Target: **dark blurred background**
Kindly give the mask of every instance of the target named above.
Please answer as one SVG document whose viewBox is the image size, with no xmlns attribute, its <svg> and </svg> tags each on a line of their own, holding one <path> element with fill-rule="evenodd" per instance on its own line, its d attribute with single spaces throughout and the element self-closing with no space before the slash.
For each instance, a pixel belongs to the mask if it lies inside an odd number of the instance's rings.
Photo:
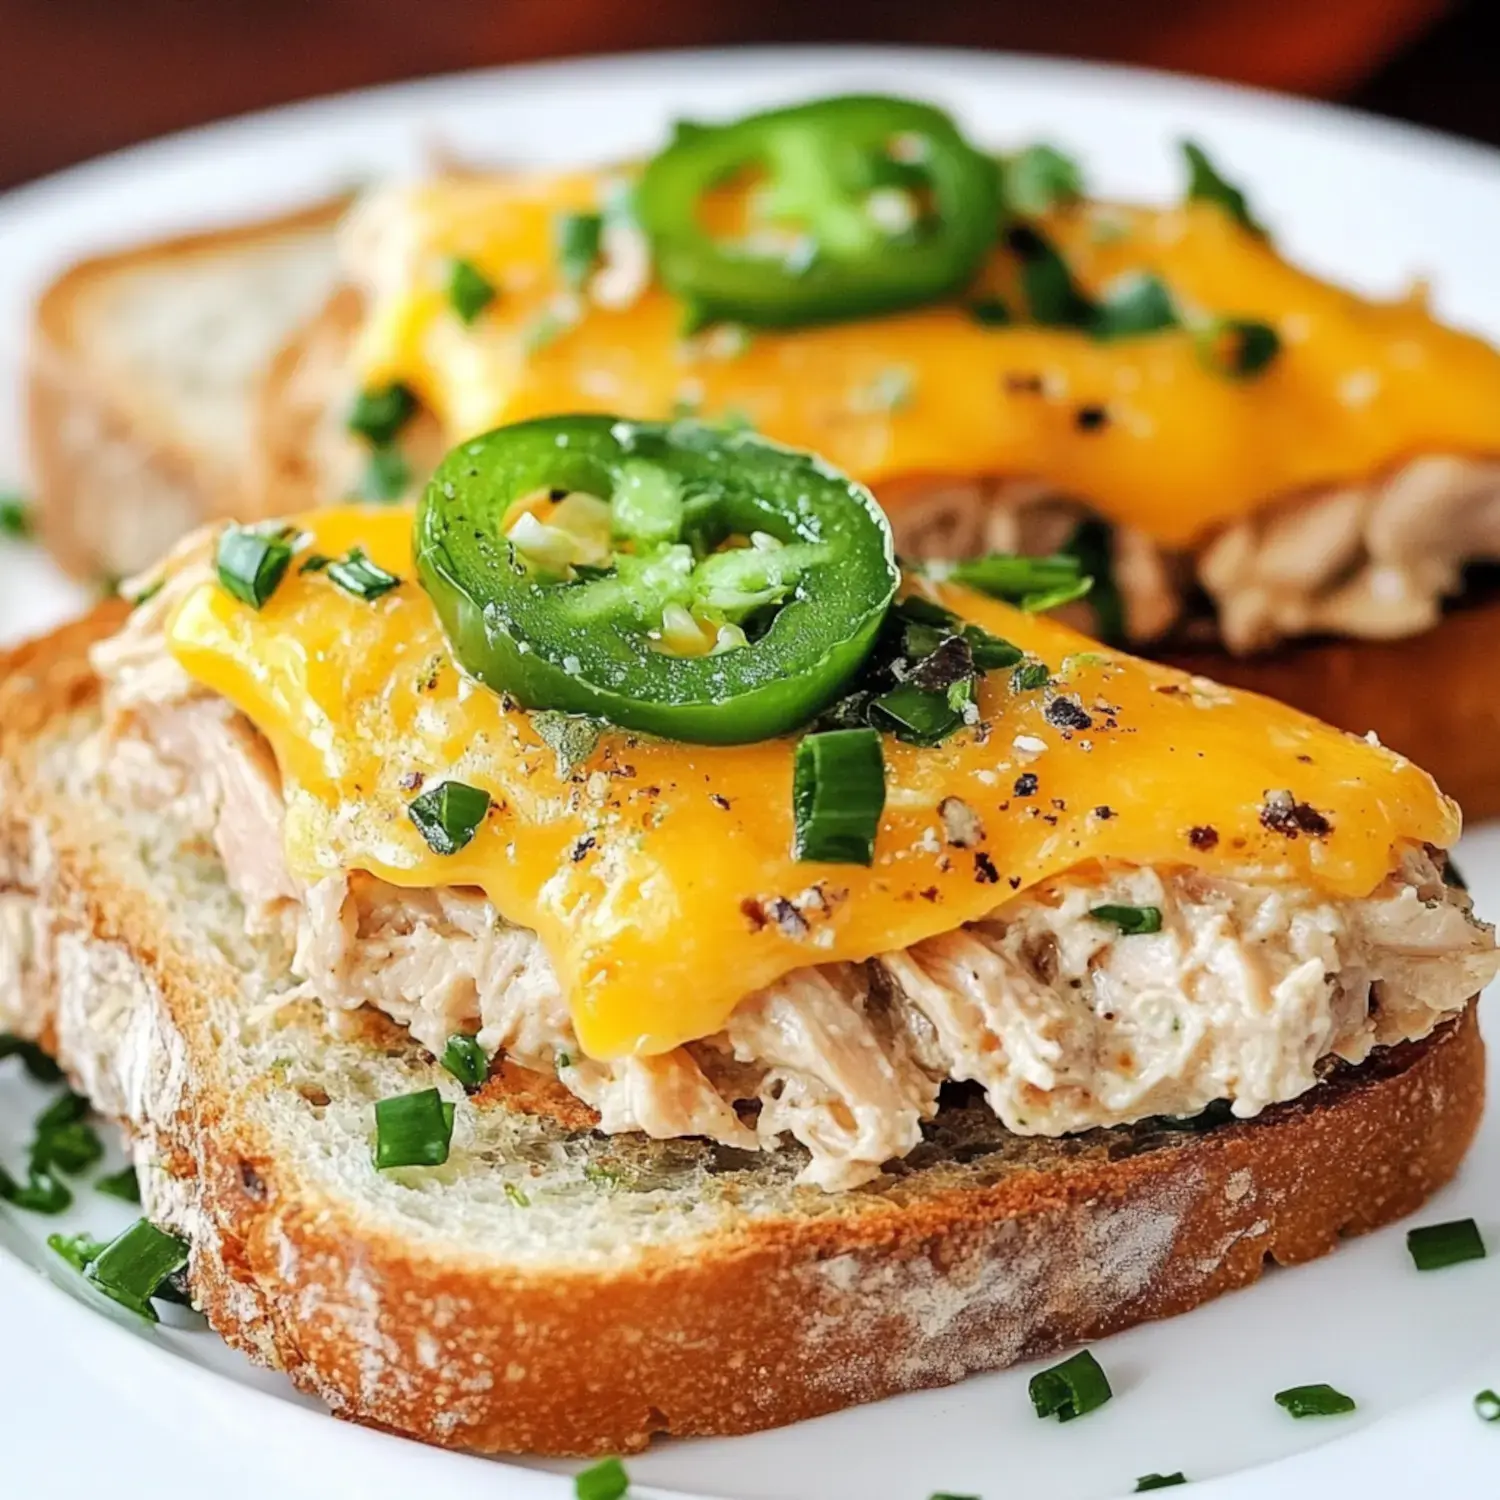
<svg viewBox="0 0 1500 1500">
<path fill-rule="evenodd" d="M 905 42 L 1033 51 L 1162 67 L 1339 100 L 1500 144 L 1500 0 L 1049 0 L 685 0 L 0 0 L 0 187 L 9 186 L 115 147 L 221 116 L 366 84 L 509 61 L 666 47 L 782 42 Z"/>
</svg>

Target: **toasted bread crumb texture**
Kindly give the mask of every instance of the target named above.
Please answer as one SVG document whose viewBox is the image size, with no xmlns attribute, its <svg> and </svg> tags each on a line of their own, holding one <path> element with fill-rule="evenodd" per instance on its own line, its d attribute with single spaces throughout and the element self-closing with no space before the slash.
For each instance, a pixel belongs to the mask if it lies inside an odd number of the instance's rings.
<svg viewBox="0 0 1500 1500">
<path fill-rule="evenodd" d="M 124 576 L 145 567 L 191 526 L 215 514 L 260 514 L 270 502 L 261 475 L 258 395 L 278 351 L 328 297 L 336 274 L 332 226 L 345 204 L 341 199 L 296 214 L 99 256 L 76 265 L 43 293 L 33 322 L 28 371 L 29 429 L 43 537 L 65 566 L 82 575 Z"/>
<path fill-rule="evenodd" d="M 1187 1308 L 1256 1278 L 1265 1259 L 1299 1262 L 1415 1207 L 1454 1171 L 1478 1123 L 1483 1054 L 1472 1012 L 1422 1043 L 1381 1052 L 1360 1070 L 1340 1070 L 1304 1100 L 1201 1136 L 1139 1127 L 1053 1141 L 1009 1137 L 983 1106 L 947 1108 L 903 1168 L 866 1191 L 832 1196 L 793 1184 L 800 1160 L 752 1157 L 690 1141 L 609 1140 L 525 1111 L 525 1090 L 492 1086 L 474 1101 L 390 1026 L 360 1015 L 338 1036 L 315 1005 L 280 1002 L 288 955 L 273 939 L 250 939 L 213 850 L 188 828 L 102 801 L 80 747 L 97 718 L 82 650 L 115 613 L 0 660 L 0 977 L 8 978 L 5 1024 L 54 1038 L 69 1073 L 132 1134 L 149 1214 L 193 1238 L 193 1285 L 215 1328 L 345 1416 L 449 1445 L 487 1450 L 590 1453 L 636 1449 L 656 1435 L 750 1431 L 992 1368 Z M 435 1084 L 458 1104 L 453 1154 L 445 1168 L 376 1174 L 369 1162 L 374 1099 Z"/>
</svg>

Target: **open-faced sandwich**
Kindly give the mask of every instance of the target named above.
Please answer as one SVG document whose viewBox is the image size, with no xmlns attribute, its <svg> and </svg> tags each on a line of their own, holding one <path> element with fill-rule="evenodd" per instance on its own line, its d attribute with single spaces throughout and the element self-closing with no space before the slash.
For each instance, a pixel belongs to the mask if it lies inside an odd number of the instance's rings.
<svg viewBox="0 0 1500 1500">
<path fill-rule="evenodd" d="M 1500 781 L 1486 747 L 1500 725 L 1496 695 L 1483 690 L 1494 615 L 1473 566 L 1500 555 L 1500 354 L 1432 319 L 1422 294 L 1373 303 L 1288 264 L 1243 195 L 1188 145 L 1186 194 L 1164 209 L 1089 201 L 1076 163 L 1044 146 L 996 161 L 929 105 L 891 98 L 832 98 L 715 125 L 685 123 L 651 161 L 595 171 L 460 173 L 374 191 L 344 225 L 336 291 L 300 333 L 288 331 L 331 267 L 299 218 L 270 236 L 257 274 L 283 346 L 241 404 L 230 483 L 175 450 L 227 445 L 225 405 L 178 391 L 156 401 L 100 369 L 80 328 L 122 322 L 144 339 L 166 282 L 138 265 L 75 272 L 43 302 L 37 332 L 34 435 L 48 535 L 74 561 L 141 566 L 134 544 L 178 529 L 184 509 L 241 515 L 412 493 L 447 446 L 500 423 L 559 411 L 615 411 L 653 420 L 688 412 L 820 452 L 876 491 L 906 555 L 1073 551 L 1097 583 L 1080 623 L 1107 639 L 1262 689 L 1430 763 L 1474 815 L 1500 808 Z M 120 517 L 120 434 L 148 433 L 172 404 L 195 406 L 184 442 L 143 441 L 138 475 L 156 475 L 165 527 L 128 526 Z M 210 341 L 218 361 L 258 344 L 245 337 Z M 84 497 L 108 491 L 116 519 L 100 518 Z M 104 312 L 120 282 L 131 317 Z M 255 316 L 250 293 L 233 316 Z"/>
<path fill-rule="evenodd" d="M 1043 613 L 1080 592 L 1077 564 L 1000 555 L 897 569 L 889 525 L 868 491 L 819 460 L 742 432 L 583 416 L 533 420 L 463 442 L 444 459 L 418 506 L 322 508 L 281 524 L 210 527 L 91 618 L 9 656 L 0 679 L 1 1028 L 40 1038 L 133 1141 L 147 1215 L 189 1256 L 192 1292 L 221 1334 L 345 1414 L 450 1446 L 588 1453 L 639 1447 L 655 1434 L 742 1432 L 991 1368 L 1185 1309 L 1409 1211 L 1455 1171 L 1479 1119 L 1484 1063 L 1471 1000 L 1499 967 L 1493 934 L 1444 874 L 1459 815 L 1424 772 L 1395 754 L 1275 704 L 1099 646 Z"/>
</svg>

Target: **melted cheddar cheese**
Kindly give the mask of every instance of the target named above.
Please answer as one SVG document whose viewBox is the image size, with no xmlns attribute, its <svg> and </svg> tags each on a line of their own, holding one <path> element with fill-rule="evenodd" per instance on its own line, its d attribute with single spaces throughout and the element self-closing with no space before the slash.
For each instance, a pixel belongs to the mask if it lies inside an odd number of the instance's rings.
<svg viewBox="0 0 1500 1500">
<path fill-rule="evenodd" d="M 1210 203 L 1155 210 L 1083 204 L 1054 212 L 1043 224 L 1083 286 L 1095 294 L 1130 272 L 1159 273 L 1185 315 L 1261 318 L 1278 329 L 1284 349 L 1260 377 L 1238 381 L 1206 368 L 1184 330 L 1101 343 L 1078 331 L 1033 326 L 981 327 L 959 306 L 935 306 L 864 322 L 735 337 L 723 330 L 684 339 L 682 305 L 655 284 L 618 309 L 579 297 L 559 324 L 556 310 L 566 295 L 553 248 L 558 213 L 598 208 L 605 181 L 595 173 L 438 180 L 378 201 L 350 236 L 354 272 L 369 296 L 356 362 L 362 384 L 405 381 L 436 414 L 450 442 L 523 417 L 590 410 L 661 419 L 686 404 L 710 419 L 741 412 L 766 436 L 820 453 L 899 506 L 902 479 L 1036 476 L 1172 547 L 1186 546 L 1217 526 L 1306 487 L 1363 479 L 1422 452 L 1492 453 L 1500 449 L 1500 355 L 1481 341 L 1435 323 L 1418 294 L 1390 303 L 1369 302 L 1297 269 Z M 495 303 L 470 327 L 458 320 L 444 292 L 452 257 L 472 260 L 499 290 Z M 1015 256 L 997 250 L 979 289 L 1022 307 Z"/>
<path fill-rule="evenodd" d="M 530 716 L 459 672 L 429 599 L 412 578 L 410 510 L 328 509 L 298 519 L 315 551 L 339 555 L 356 543 L 407 582 L 372 604 L 344 593 L 323 574 L 292 571 L 259 613 L 208 581 L 189 590 L 168 621 L 168 649 L 192 677 L 237 705 L 269 740 L 284 779 L 288 864 L 304 880 L 359 869 L 404 887 L 478 886 L 507 920 L 539 932 L 570 1001 L 581 1045 L 594 1057 L 659 1052 L 718 1031 L 740 998 L 797 967 L 894 951 L 989 913 L 1017 891 L 1100 860 L 1182 867 L 1293 881 L 1347 897 L 1367 895 L 1388 872 L 1402 840 L 1452 843 L 1459 815 L 1426 774 L 1392 754 L 1253 695 L 1238 694 L 1099 648 L 1062 626 L 954 588 L 941 592 L 942 602 L 1038 656 L 1058 674 L 1067 712 L 1053 693 L 1013 691 L 1009 673 L 990 673 L 979 692 L 980 722 L 933 750 L 884 741 L 889 791 L 872 867 L 800 863 L 791 858 L 793 737 L 734 747 L 697 747 L 611 732 L 576 769 L 561 768 Z M 453 856 L 434 855 L 407 814 L 417 790 L 451 778 L 489 791 L 492 811 L 470 844 Z"/>
</svg>

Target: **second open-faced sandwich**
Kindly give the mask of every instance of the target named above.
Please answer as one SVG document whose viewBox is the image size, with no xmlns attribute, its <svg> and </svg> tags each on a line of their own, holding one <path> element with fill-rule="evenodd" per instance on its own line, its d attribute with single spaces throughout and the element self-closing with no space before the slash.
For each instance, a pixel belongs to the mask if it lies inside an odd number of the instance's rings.
<svg viewBox="0 0 1500 1500">
<path fill-rule="evenodd" d="M 65 1062 L 138 1135 L 150 1213 L 193 1242 L 195 1287 L 219 1327 L 350 1414 L 456 1444 L 588 1451 L 637 1445 L 655 1431 L 741 1431 L 1000 1363 L 1191 1304 L 1409 1209 L 1455 1169 L 1477 1121 L 1483 1067 L 1470 1002 L 1499 966 L 1493 934 L 1444 874 L 1458 814 L 1423 770 L 1281 706 L 1100 647 L 1043 614 L 1085 587 L 1075 560 L 997 556 L 897 570 L 889 526 L 868 492 L 818 460 L 743 433 L 586 416 L 534 420 L 459 445 L 440 466 L 419 507 L 345 507 L 194 536 L 137 589 L 134 612 L 80 664 L 76 644 L 13 658 L 5 678 L 11 884 L 31 905 L 10 928 L 21 1029 L 58 1037 Z"/>
</svg>

